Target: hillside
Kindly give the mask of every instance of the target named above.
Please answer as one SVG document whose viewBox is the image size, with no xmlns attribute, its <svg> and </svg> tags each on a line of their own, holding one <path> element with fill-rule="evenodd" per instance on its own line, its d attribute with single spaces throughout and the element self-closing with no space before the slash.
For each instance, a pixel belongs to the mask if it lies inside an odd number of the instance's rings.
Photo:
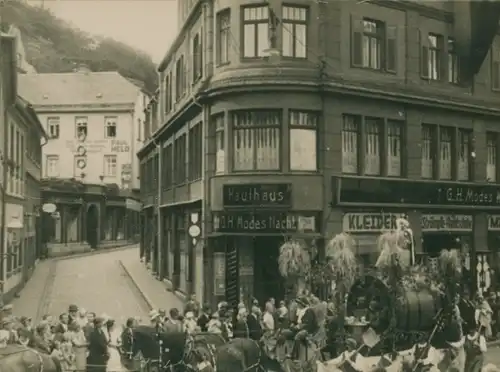
<svg viewBox="0 0 500 372">
<path fill-rule="evenodd" d="M 73 27 L 66 22 L 56 17 L 47 10 L 37 7 L 33 7 L 18 1 L 6 1 L 3 10 L 2 19 L 2 29 L 11 23 L 20 29 L 28 61 L 39 73 L 71 72 L 77 64 L 85 63 L 94 71 L 117 71 L 124 76 L 143 82 L 147 91 L 154 92 L 157 85 L 157 76 L 154 63 L 148 55 L 129 46 L 109 38 L 96 38 Z"/>
</svg>

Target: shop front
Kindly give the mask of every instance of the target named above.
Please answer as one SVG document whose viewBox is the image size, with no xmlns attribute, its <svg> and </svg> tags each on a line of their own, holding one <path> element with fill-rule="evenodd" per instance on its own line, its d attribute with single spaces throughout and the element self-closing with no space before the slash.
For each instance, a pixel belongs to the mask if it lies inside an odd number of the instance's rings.
<svg viewBox="0 0 500 372">
<path fill-rule="evenodd" d="M 500 214 L 490 214 L 488 217 L 488 245 L 482 250 L 484 251 L 483 255 L 482 262 L 487 262 L 487 268 L 490 274 L 490 282 L 491 284 L 490 289 L 497 291 L 500 289 Z M 486 274 L 486 270 L 482 271 Z"/>
<path fill-rule="evenodd" d="M 406 215 L 413 233 L 417 260 L 435 260 L 443 249 L 459 249 L 461 254 L 464 277 L 464 285 L 470 286 L 470 290 L 484 292 L 491 288 L 494 281 L 491 269 L 493 265 L 498 265 L 498 255 L 489 252 L 500 243 L 500 216 L 488 215 L 489 210 L 497 210 L 500 206 L 500 192 L 496 186 L 462 183 L 448 183 L 435 181 L 395 180 L 360 177 L 333 177 L 333 195 L 334 205 L 339 207 L 339 213 L 345 213 L 347 217 L 341 220 L 343 229 L 354 230 L 353 236 L 359 240 L 369 239 L 362 236 L 374 226 L 391 225 L 393 211 L 400 211 Z M 364 211 L 374 210 L 375 207 L 391 213 L 391 217 L 379 217 L 375 219 Z M 364 248 L 358 248 L 362 253 Z"/>
<path fill-rule="evenodd" d="M 321 223 L 321 213 L 317 211 L 300 211 L 292 210 L 292 185 L 288 183 L 275 183 L 271 184 L 251 184 L 223 185 L 224 210 L 212 212 L 212 232 L 209 237 L 209 243 L 213 252 L 213 270 L 212 275 L 214 295 L 217 301 L 224 299 L 235 306 L 242 300 L 247 303 L 252 298 L 257 298 L 261 304 L 272 297 L 278 300 L 284 298 L 287 289 L 278 267 L 279 248 L 288 239 L 301 239 L 306 246 L 315 244 L 315 240 L 320 237 Z"/>
<path fill-rule="evenodd" d="M 350 212 L 344 212 L 342 219 L 342 231 L 350 234 L 353 238 L 355 244 L 354 249 L 355 253 L 363 267 L 369 267 L 374 266 L 379 255 L 380 251 L 378 245 L 378 239 L 383 231 L 388 231 L 395 230 L 397 226 L 397 220 L 400 218 L 407 218 L 406 213 L 399 211 L 388 212 L 383 209 L 378 211 Z"/>
</svg>

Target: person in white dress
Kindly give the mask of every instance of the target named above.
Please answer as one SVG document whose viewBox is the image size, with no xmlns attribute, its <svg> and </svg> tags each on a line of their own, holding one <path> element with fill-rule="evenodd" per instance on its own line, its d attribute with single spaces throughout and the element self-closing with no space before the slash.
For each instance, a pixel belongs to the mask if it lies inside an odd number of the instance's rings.
<svg viewBox="0 0 500 372">
<path fill-rule="evenodd" d="M 112 372 L 127 371 L 127 369 L 122 365 L 121 361 L 121 357 L 119 352 L 119 348 L 121 340 L 121 333 L 117 326 L 116 328 L 115 322 L 113 319 L 109 319 L 106 323 L 108 343 L 108 347 L 109 359 L 107 365 L 107 371 Z"/>
</svg>

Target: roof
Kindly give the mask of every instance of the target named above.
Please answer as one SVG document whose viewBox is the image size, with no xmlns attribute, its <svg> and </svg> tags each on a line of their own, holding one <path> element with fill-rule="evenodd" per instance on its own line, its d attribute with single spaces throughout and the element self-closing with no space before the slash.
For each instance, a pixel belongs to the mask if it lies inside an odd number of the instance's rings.
<svg viewBox="0 0 500 372">
<path fill-rule="evenodd" d="M 19 75 L 18 80 L 19 87 L 18 88 L 20 95 L 35 106 L 73 105 L 132 104 L 136 102 L 140 88 L 122 76 L 117 72 L 74 72 L 70 73 L 46 73 Z"/>
</svg>

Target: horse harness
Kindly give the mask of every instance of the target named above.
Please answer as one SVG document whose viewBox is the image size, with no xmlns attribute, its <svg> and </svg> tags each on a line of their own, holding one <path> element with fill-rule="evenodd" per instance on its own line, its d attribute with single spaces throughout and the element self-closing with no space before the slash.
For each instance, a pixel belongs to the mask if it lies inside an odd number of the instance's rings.
<svg viewBox="0 0 500 372">
<path fill-rule="evenodd" d="M 17 345 L 21 347 L 20 350 L 15 351 L 8 353 L 2 353 L 0 348 L 0 360 L 15 355 L 27 352 L 32 352 L 30 353 L 36 354 L 35 355 L 40 363 L 40 367 L 38 371 L 39 372 L 44 372 L 44 364 L 43 359 L 41 355 L 37 350 L 30 348 L 27 347 L 23 345 Z M 29 365 L 31 366 L 27 366 L 30 368 L 34 367 L 34 365 Z"/>
</svg>

